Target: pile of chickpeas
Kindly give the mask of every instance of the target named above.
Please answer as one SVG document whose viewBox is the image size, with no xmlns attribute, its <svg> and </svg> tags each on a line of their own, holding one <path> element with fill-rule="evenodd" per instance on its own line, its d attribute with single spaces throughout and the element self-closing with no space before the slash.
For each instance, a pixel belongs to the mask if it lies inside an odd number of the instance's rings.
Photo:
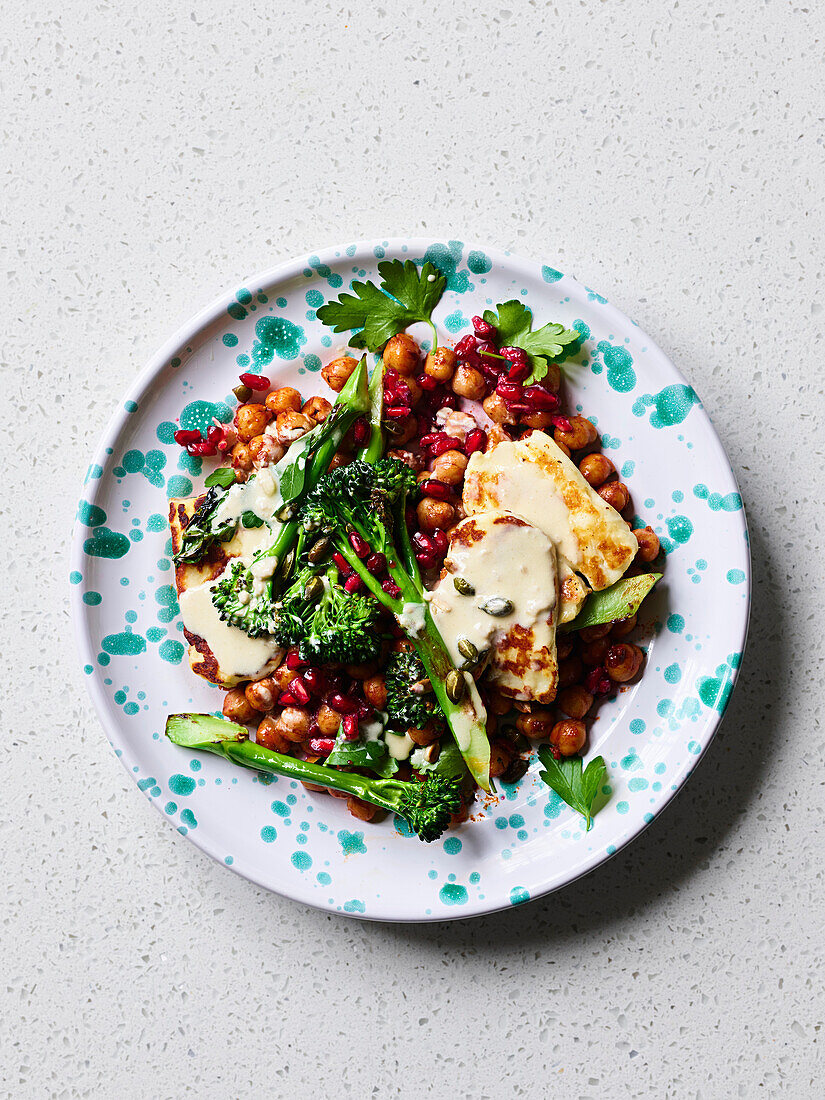
<svg viewBox="0 0 825 1100">
<path fill-rule="evenodd" d="M 517 439 L 551 427 L 551 415 L 542 409 L 514 413 L 482 372 L 459 360 L 453 349 L 441 347 L 423 357 L 418 343 L 406 333 L 391 338 L 383 350 L 384 370 L 403 380 L 409 406 L 385 422 L 389 442 L 388 453 L 410 464 L 422 486 L 422 497 L 407 518 L 411 528 L 420 532 L 420 561 L 428 579 L 435 580 L 448 540 L 431 538 L 437 531 L 446 533 L 465 516 L 460 499 L 471 448 L 489 450 L 505 439 Z M 558 694 L 552 707 L 515 701 L 480 683 L 480 690 L 487 709 L 491 752 L 491 777 L 515 782 L 528 768 L 523 755 L 533 741 L 549 741 L 555 756 L 580 754 L 588 737 L 585 719 L 592 716 L 597 703 L 637 677 L 643 665 L 644 651 L 628 639 L 636 626 L 635 616 L 616 623 L 557 636 L 559 667 Z M 296 675 L 295 654 L 269 676 L 227 692 L 222 710 L 226 717 L 245 724 L 257 723 L 257 741 L 266 747 L 316 760 L 309 747 L 313 737 L 334 738 L 344 717 L 326 702 L 280 707 L 276 701 Z M 234 424 L 237 440 L 231 451 L 231 463 L 241 481 L 256 469 L 278 461 L 290 444 L 328 416 L 332 404 L 320 395 L 303 401 L 299 391 L 289 386 L 271 390 L 261 402 L 241 387 Z M 553 429 L 553 439 L 597 493 L 629 522 L 633 518 L 632 499 L 610 459 L 598 450 L 599 436 L 594 424 L 581 415 L 569 417 L 569 430 Z M 332 670 L 348 678 L 349 690 L 378 710 L 387 702 L 382 668 L 391 648 L 406 648 L 411 643 L 399 638 L 387 644 L 383 662 Z M 660 552 L 659 539 L 649 526 L 634 532 L 640 548 L 627 576 L 647 571 Z M 357 359 L 342 354 L 323 367 L 320 374 L 332 391 L 340 392 L 357 366 Z M 437 759 L 444 721 L 408 731 L 415 744 L 427 748 L 429 758 Z M 456 438 L 460 445 L 431 455 L 418 440 L 438 430 Z M 367 822 L 379 815 L 375 807 L 349 796 L 346 801 L 351 814 Z M 333 469 L 352 460 L 355 444 L 352 432 L 332 460 Z M 542 386 L 555 394 L 562 384 L 559 368 L 552 364 Z M 485 416 L 474 417 L 459 407 L 461 399 L 479 404 Z M 441 546 L 433 572 L 428 573 L 434 552 L 425 548 L 434 541 Z M 433 402 L 444 401 L 439 423 L 434 423 Z M 400 765 L 399 776 L 407 779 L 412 773 L 408 763 Z"/>
</svg>

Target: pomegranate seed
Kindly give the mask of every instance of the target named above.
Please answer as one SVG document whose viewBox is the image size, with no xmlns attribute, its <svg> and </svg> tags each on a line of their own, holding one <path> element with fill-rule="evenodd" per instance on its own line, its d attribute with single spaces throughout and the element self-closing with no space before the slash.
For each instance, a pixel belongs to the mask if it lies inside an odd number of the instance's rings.
<svg viewBox="0 0 825 1100">
<path fill-rule="evenodd" d="M 202 438 L 201 432 L 197 430 L 189 430 L 179 429 L 173 433 L 174 441 L 182 447 L 194 442 L 200 442 Z"/>
<path fill-rule="evenodd" d="M 384 572 L 386 568 L 386 559 L 384 553 L 376 552 L 369 555 L 365 562 L 367 570 L 373 575 L 378 575 Z"/>
<path fill-rule="evenodd" d="M 245 385 L 254 391 L 265 391 L 269 389 L 271 384 L 269 379 L 262 375 L 258 375 L 250 373 L 244 373 L 239 376 L 241 383 Z"/>
<path fill-rule="evenodd" d="M 297 705 L 298 702 L 295 696 L 289 691 L 284 691 L 279 696 L 277 700 L 278 705 L 284 707 Z"/>
<path fill-rule="evenodd" d="M 518 382 L 512 382 L 502 378 L 499 381 L 496 387 L 496 393 L 504 399 L 508 403 L 512 401 L 521 401 L 523 398 L 523 387 Z"/>
<path fill-rule="evenodd" d="M 374 709 L 369 703 L 365 701 L 359 701 L 358 717 L 361 721 L 372 717 L 374 713 Z"/>
<path fill-rule="evenodd" d="M 488 440 L 487 433 L 479 427 L 470 431 L 466 436 L 464 446 L 465 453 L 468 457 L 477 451 L 484 451 L 487 445 Z"/>
<path fill-rule="evenodd" d="M 384 414 L 387 419 L 396 420 L 404 419 L 411 414 L 409 407 L 401 405 L 395 405 L 384 408 Z"/>
<path fill-rule="evenodd" d="M 359 558 L 365 558 L 369 556 L 371 552 L 369 546 L 363 538 L 357 532 L 353 531 L 348 534 L 349 543 Z"/>
<path fill-rule="evenodd" d="M 456 450 L 464 454 L 464 446 L 462 442 L 455 438 L 446 435 L 436 443 L 432 445 L 429 449 L 431 455 L 434 459 L 449 450 Z"/>
<path fill-rule="evenodd" d="M 312 718 L 308 728 L 308 736 L 311 738 L 315 738 L 319 737 L 321 733 L 317 718 Z"/>
<path fill-rule="evenodd" d="M 508 380 L 512 382 L 522 382 L 530 374 L 531 368 L 529 362 L 514 362 L 507 372 Z"/>
<path fill-rule="evenodd" d="M 384 592 L 392 598 L 397 599 L 401 594 L 401 590 L 397 584 L 393 580 L 388 578 L 388 579 L 382 582 L 381 587 Z"/>
<path fill-rule="evenodd" d="M 476 337 L 488 340 L 493 338 L 497 333 L 497 329 L 491 324 L 487 322 L 480 316 L 474 316 L 471 320 Z"/>
<path fill-rule="evenodd" d="M 287 691 L 297 700 L 300 705 L 305 706 L 309 701 L 310 696 L 305 683 L 301 677 L 297 675 L 287 686 Z"/>
<path fill-rule="evenodd" d="M 551 418 L 551 425 L 566 433 L 572 431 L 572 426 L 568 418 L 562 415 L 556 415 Z"/>
<path fill-rule="evenodd" d="M 547 411 L 553 411 L 559 407 L 559 399 L 557 395 L 550 392 L 540 385 L 532 385 L 525 388 L 523 392 L 524 400 L 534 407 Z"/>
<path fill-rule="evenodd" d="M 508 346 L 501 348 L 500 353 L 503 357 L 511 362 L 527 363 L 529 362 L 527 354 L 525 350 L 519 347 Z"/>
<path fill-rule="evenodd" d="M 426 374 L 422 374 L 416 377 L 416 382 L 422 390 L 427 392 L 435 390 L 439 384 L 437 380 Z"/>
<path fill-rule="evenodd" d="M 186 449 L 188 454 L 193 457 L 214 456 L 217 452 L 217 446 L 213 443 L 206 441 L 199 443 L 195 443 L 188 445 Z"/>
<path fill-rule="evenodd" d="M 445 555 L 449 547 L 449 539 L 445 531 L 438 529 L 431 535 L 431 541 L 434 552 L 441 558 Z"/>
<path fill-rule="evenodd" d="M 308 667 L 303 671 L 302 676 L 303 681 L 310 694 L 314 695 L 318 695 L 324 690 L 326 679 L 324 675 L 319 669 L 312 667 Z"/>
<path fill-rule="evenodd" d="M 348 714 L 343 718 L 342 723 L 343 735 L 345 740 L 350 741 L 358 739 L 359 735 L 358 718 L 356 714 Z"/>
<path fill-rule="evenodd" d="M 358 701 L 349 696 L 337 691 L 330 693 L 327 702 L 330 707 L 342 714 L 349 715 L 353 715 L 357 713 L 359 704 Z"/>
<path fill-rule="evenodd" d="M 346 579 L 343 586 L 345 591 L 350 595 L 360 593 L 364 588 L 364 584 L 360 577 L 356 573 L 352 572 Z"/>
<path fill-rule="evenodd" d="M 346 578 L 352 573 L 352 569 L 344 556 L 339 552 L 337 551 L 332 554 L 333 560 L 340 571 Z"/>
<path fill-rule="evenodd" d="M 458 358 L 464 358 L 468 355 L 475 354 L 477 344 L 477 340 L 473 335 L 467 334 L 457 343 L 454 350 Z"/>
<path fill-rule="evenodd" d="M 329 738 L 313 738 L 309 740 L 309 750 L 314 755 L 323 756 L 327 756 L 333 751 L 335 743 L 333 739 Z"/>
<path fill-rule="evenodd" d="M 287 668 L 291 671 L 296 671 L 305 667 L 306 667 L 306 662 L 301 659 L 297 649 L 293 649 L 288 652 L 286 660 Z"/>
<path fill-rule="evenodd" d="M 449 485 L 436 479 L 429 479 L 420 484 L 422 493 L 439 501 L 450 501 L 453 496 L 452 490 Z"/>
<path fill-rule="evenodd" d="M 356 420 L 353 425 L 353 438 L 356 444 L 361 444 L 365 443 L 368 435 L 369 427 L 365 419 L 362 417 Z"/>
<path fill-rule="evenodd" d="M 502 363 L 503 352 L 499 352 L 495 345 L 489 342 L 482 342 L 477 346 L 476 351 L 477 355 L 483 360 L 488 359 L 492 359 Z"/>
<path fill-rule="evenodd" d="M 208 442 L 217 444 L 223 437 L 224 433 L 222 428 L 212 424 L 207 431 L 207 438 Z"/>
<path fill-rule="evenodd" d="M 587 691 L 593 695 L 604 695 L 609 693 L 612 685 L 606 669 L 602 666 L 597 666 L 590 670 L 585 678 L 584 684 Z"/>
<path fill-rule="evenodd" d="M 412 535 L 411 541 L 414 547 L 426 552 L 432 551 L 433 545 L 431 539 L 422 532 L 418 531 Z"/>
<path fill-rule="evenodd" d="M 441 408 L 457 409 L 458 400 L 457 395 L 453 393 L 446 393 L 441 399 Z"/>
<path fill-rule="evenodd" d="M 432 552 L 422 552 L 424 551 L 415 553 L 416 560 L 421 569 L 427 570 L 434 568 L 438 561 Z"/>
</svg>

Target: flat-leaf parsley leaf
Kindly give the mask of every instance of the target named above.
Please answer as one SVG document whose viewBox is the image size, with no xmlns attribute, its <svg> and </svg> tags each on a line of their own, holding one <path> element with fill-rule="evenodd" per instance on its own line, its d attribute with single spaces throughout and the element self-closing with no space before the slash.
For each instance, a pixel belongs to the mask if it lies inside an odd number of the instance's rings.
<svg viewBox="0 0 825 1100">
<path fill-rule="evenodd" d="M 532 371 L 529 377 L 524 381 L 524 385 L 530 385 L 542 379 L 547 373 L 550 361 L 563 355 L 567 347 L 580 339 L 578 330 L 566 330 L 562 324 L 550 323 L 535 331 L 531 331 L 533 317 L 531 310 L 518 300 L 511 300 L 497 305 L 498 315 L 490 310 L 484 310 L 483 319 L 498 329 L 501 347 L 519 347 L 526 351 L 531 361 Z"/>
<path fill-rule="evenodd" d="M 584 816 L 587 832 L 592 827 L 592 806 L 606 776 L 606 765 L 603 756 L 594 757 L 588 764 L 587 768 L 583 771 L 581 757 L 554 758 L 550 747 L 545 745 L 538 749 L 538 756 L 545 769 L 539 773 L 540 778 L 546 783 L 572 808 Z"/>
</svg>

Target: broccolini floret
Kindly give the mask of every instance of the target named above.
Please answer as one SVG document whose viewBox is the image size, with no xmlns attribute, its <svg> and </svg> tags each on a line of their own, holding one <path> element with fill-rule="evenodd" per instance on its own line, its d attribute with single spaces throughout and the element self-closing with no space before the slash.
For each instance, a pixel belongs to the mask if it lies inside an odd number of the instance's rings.
<svg viewBox="0 0 825 1100">
<path fill-rule="evenodd" d="M 414 652 L 394 652 L 390 658 L 385 671 L 385 681 L 387 694 L 386 707 L 389 727 L 402 732 L 411 727 L 422 728 L 435 716 L 443 717 L 434 695 L 430 693 L 416 692 L 413 686 L 426 679 L 426 670 L 419 656 Z"/>
<path fill-rule="evenodd" d="M 273 633 L 276 615 L 269 584 L 264 585 L 262 591 L 256 592 L 255 579 L 251 571 L 244 563 L 235 561 L 231 563 L 218 582 L 212 589 L 212 601 L 222 620 L 245 631 L 252 638 Z"/>
<path fill-rule="evenodd" d="M 378 628 L 379 607 L 373 597 L 347 593 L 339 582 L 337 569 L 330 565 L 322 575 L 311 567 L 304 567 L 281 599 L 271 631 L 277 642 L 284 646 L 297 646 L 301 660 L 313 663 L 361 664 L 377 657 L 380 651 Z"/>
</svg>

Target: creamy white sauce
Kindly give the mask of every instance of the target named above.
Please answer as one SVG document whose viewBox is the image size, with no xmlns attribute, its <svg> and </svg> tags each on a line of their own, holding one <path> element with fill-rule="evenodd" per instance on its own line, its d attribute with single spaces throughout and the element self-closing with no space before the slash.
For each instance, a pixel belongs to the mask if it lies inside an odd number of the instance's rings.
<svg viewBox="0 0 825 1100">
<path fill-rule="evenodd" d="M 250 638 L 244 631 L 221 620 L 218 611 L 212 602 L 212 588 L 218 581 L 212 580 L 185 590 L 179 597 L 179 604 L 184 623 L 188 631 L 204 639 L 219 665 L 221 677 L 227 681 L 234 679 L 256 679 L 267 671 L 271 663 L 277 663 L 283 651 L 271 638 Z"/>
<path fill-rule="evenodd" d="M 417 637 L 424 632 L 426 621 L 426 605 L 422 603 L 413 603 L 409 602 L 404 604 L 401 611 L 396 617 L 399 624 L 406 634 L 412 637 Z"/>
<path fill-rule="evenodd" d="M 408 734 L 398 734 L 388 731 L 385 733 L 385 739 L 390 757 L 398 761 L 402 761 L 408 759 L 415 746 Z"/>
<path fill-rule="evenodd" d="M 486 712 L 472 676 L 468 673 L 464 673 L 468 696 L 472 706 L 471 714 L 466 708 L 453 712 L 451 723 L 453 733 L 459 749 L 463 754 L 470 748 L 474 726 L 486 724 Z"/>
<path fill-rule="evenodd" d="M 270 468 L 262 468 L 255 476 L 244 483 L 236 483 L 229 489 L 215 513 L 214 522 L 216 526 L 230 520 L 239 520 L 245 511 L 251 511 L 266 523 L 271 521 L 282 502 L 277 480 Z"/>
</svg>

